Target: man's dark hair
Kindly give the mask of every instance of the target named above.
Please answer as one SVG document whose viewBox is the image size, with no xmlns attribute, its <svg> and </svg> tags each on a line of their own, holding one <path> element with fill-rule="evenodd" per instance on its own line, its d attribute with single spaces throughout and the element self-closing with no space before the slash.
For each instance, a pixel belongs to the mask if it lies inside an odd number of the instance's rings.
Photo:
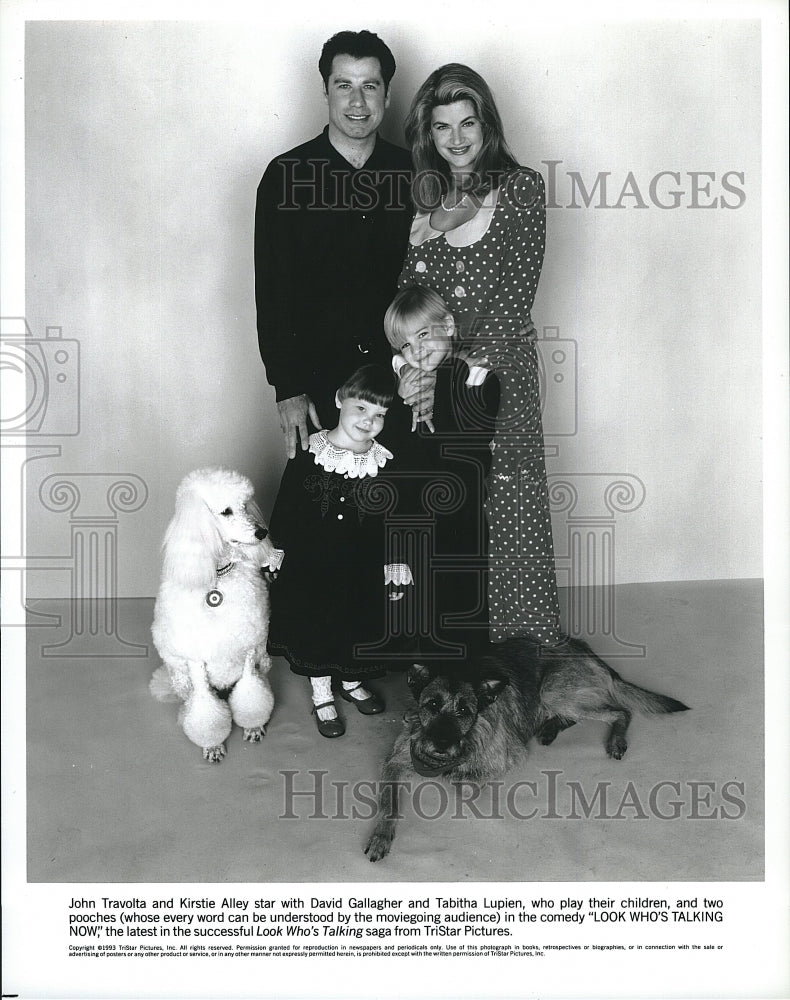
<svg viewBox="0 0 790 1000">
<path fill-rule="evenodd" d="M 319 61 L 319 69 L 326 90 L 334 58 L 339 55 L 346 55 L 356 59 L 375 58 L 379 61 L 382 76 L 385 86 L 385 92 L 389 91 L 389 85 L 396 68 L 395 60 L 390 49 L 376 34 L 366 30 L 355 32 L 346 30 L 335 34 L 324 44 Z"/>
</svg>

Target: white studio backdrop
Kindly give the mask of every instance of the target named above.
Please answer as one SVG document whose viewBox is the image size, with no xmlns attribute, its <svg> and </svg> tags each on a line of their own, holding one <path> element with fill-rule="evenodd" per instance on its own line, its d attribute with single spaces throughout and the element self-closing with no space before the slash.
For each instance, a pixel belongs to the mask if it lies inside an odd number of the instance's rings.
<svg viewBox="0 0 790 1000">
<path fill-rule="evenodd" d="M 181 476 L 202 464 L 235 466 L 255 480 L 263 510 L 270 511 L 285 458 L 274 399 L 257 351 L 252 252 L 255 192 L 270 158 L 320 131 L 326 119 L 317 62 L 322 43 L 336 30 L 370 28 L 386 39 L 399 63 L 383 135 L 399 143 L 410 99 L 428 72 L 447 61 L 467 62 L 485 77 L 495 93 L 510 143 L 521 162 L 541 170 L 549 186 L 547 254 L 532 318 L 544 336 L 548 470 L 553 482 L 572 483 L 579 500 L 569 508 L 567 487 L 559 490 L 554 525 L 558 554 L 563 554 L 569 517 L 616 520 L 616 583 L 762 576 L 760 25 L 748 20 L 534 24 L 526 11 L 469 28 L 469 20 L 304 19 L 301 23 L 28 21 L 25 42 L 26 319 L 37 353 L 52 366 L 60 339 L 66 347 L 67 388 L 52 381 L 46 408 L 29 440 L 42 450 L 18 473 L 27 498 L 27 550 L 37 566 L 28 575 L 29 597 L 70 596 L 72 531 L 76 517 L 113 523 L 117 597 L 150 597 L 158 588 L 160 542 Z"/>
</svg>

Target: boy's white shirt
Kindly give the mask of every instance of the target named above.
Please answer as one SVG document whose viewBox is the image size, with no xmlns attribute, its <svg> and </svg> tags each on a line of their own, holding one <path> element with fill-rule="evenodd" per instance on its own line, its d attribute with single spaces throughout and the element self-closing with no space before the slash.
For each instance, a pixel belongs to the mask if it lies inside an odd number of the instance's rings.
<svg viewBox="0 0 790 1000">
<path fill-rule="evenodd" d="M 469 375 L 465 383 L 467 386 L 476 387 L 482 385 L 489 373 L 489 369 L 481 366 L 473 365 L 469 367 Z"/>
</svg>

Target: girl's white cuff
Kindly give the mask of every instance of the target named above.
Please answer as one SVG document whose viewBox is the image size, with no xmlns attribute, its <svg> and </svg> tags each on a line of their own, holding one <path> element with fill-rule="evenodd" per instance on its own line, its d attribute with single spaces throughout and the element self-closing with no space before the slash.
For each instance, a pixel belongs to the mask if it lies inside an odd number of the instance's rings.
<svg viewBox="0 0 790 1000">
<path fill-rule="evenodd" d="M 397 586 L 413 585 L 413 579 L 410 567 L 406 564 L 389 564 L 384 566 L 385 585 L 389 584 L 393 584 Z"/>
</svg>

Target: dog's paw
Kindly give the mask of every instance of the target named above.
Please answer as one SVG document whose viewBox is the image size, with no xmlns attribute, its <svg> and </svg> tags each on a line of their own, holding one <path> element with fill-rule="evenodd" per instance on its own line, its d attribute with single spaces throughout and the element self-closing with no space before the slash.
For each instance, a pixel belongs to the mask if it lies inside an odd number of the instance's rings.
<svg viewBox="0 0 790 1000">
<path fill-rule="evenodd" d="M 381 860 L 389 853 L 392 844 L 393 836 L 388 833 L 374 832 L 369 841 L 364 853 L 368 856 L 369 861 L 374 862 Z"/>
<path fill-rule="evenodd" d="M 261 726 L 262 727 L 245 728 L 243 731 L 243 740 L 254 743 L 260 742 L 263 738 L 265 732 L 265 728 Z"/>
<path fill-rule="evenodd" d="M 217 746 L 203 748 L 203 758 L 208 761 L 214 763 L 220 762 L 226 754 L 224 743 Z"/>
<path fill-rule="evenodd" d="M 607 743 L 606 751 L 609 757 L 618 760 L 622 759 L 626 752 L 627 748 L 627 742 L 625 738 L 621 737 L 615 737 Z"/>
</svg>

